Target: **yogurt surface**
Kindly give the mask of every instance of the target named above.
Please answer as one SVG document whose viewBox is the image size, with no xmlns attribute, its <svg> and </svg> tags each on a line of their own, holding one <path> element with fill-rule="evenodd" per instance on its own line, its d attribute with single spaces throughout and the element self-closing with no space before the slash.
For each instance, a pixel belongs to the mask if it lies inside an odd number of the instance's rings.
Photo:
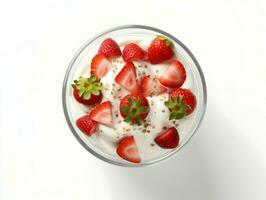
<svg viewBox="0 0 266 200">
<path fill-rule="evenodd" d="M 154 159 L 163 155 L 173 150 L 164 149 L 160 148 L 154 141 L 154 138 L 160 133 L 173 125 L 177 129 L 180 137 L 180 143 L 182 140 L 190 130 L 194 119 L 194 114 L 180 120 L 169 120 L 169 111 L 164 102 L 168 100 L 168 93 L 164 93 L 157 96 L 147 97 L 149 102 L 150 110 L 144 124 L 140 126 L 138 125 L 132 125 L 125 122 L 119 111 L 119 105 L 121 98 L 129 93 L 113 80 L 124 66 L 125 64 L 122 57 L 109 60 L 112 64 L 112 68 L 101 80 L 104 86 L 103 93 L 103 101 L 111 101 L 112 105 L 112 110 L 114 129 L 103 125 L 99 125 L 96 133 L 89 137 L 80 132 L 79 133 L 86 142 L 92 144 L 106 154 L 118 157 L 116 156 L 116 150 L 117 142 L 122 138 L 128 135 L 133 135 L 135 139 L 142 161 Z M 141 78 L 146 75 L 150 75 L 154 77 L 158 77 L 162 75 L 173 59 L 178 59 L 183 63 L 187 73 L 187 77 L 185 83 L 181 86 L 189 89 L 196 94 L 194 84 L 193 77 L 188 66 L 186 66 L 186 61 L 182 59 L 177 50 L 175 48 L 175 57 L 172 59 L 164 63 L 153 65 L 147 62 L 141 61 L 133 61 L 136 68 L 138 81 L 139 85 L 141 82 Z M 120 46 L 121 52 L 125 45 L 132 42 L 138 44 L 141 48 L 146 49 L 155 36 L 148 35 L 146 36 L 127 36 L 116 38 L 114 38 Z M 90 62 L 92 58 L 97 52 L 92 51 L 80 61 L 79 66 L 74 75 L 74 80 L 81 76 L 88 77 L 90 76 Z M 82 105 L 75 101 L 73 95 L 70 95 L 70 104 L 73 121 L 84 115 L 89 113 L 92 107 Z M 98 49 L 99 46 L 95 48 Z"/>
</svg>

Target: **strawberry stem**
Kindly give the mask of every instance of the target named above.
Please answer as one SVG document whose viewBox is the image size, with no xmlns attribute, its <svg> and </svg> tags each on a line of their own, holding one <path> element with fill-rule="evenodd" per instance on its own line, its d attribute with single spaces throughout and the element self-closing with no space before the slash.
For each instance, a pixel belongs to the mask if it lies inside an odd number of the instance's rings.
<svg viewBox="0 0 266 200">
<path fill-rule="evenodd" d="M 78 92 L 78 94 L 81 98 L 85 100 L 89 100 L 91 97 L 91 95 L 93 95 L 97 96 L 101 94 L 101 91 L 103 87 L 103 84 L 99 81 L 101 80 L 97 80 L 96 76 L 92 75 L 91 77 L 87 78 L 81 77 L 77 80 L 74 80 L 72 86 L 75 90 L 76 88 Z"/>
<path fill-rule="evenodd" d="M 157 38 L 161 40 L 165 41 L 165 44 L 170 47 L 173 48 L 174 46 L 173 42 L 169 39 L 162 35 L 157 35 Z"/>
<path fill-rule="evenodd" d="M 127 99 L 130 105 L 128 106 L 122 106 L 121 109 L 124 114 L 125 114 L 125 118 L 124 121 L 132 124 L 133 123 L 138 123 L 136 124 L 141 125 L 143 122 L 142 118 L 141 120 L 141 115 L 148 112 L 148 107 L 146 106 L 141 106 L 141 99 L 137 99 L 136 102 L 134 99 L 130 98 Z"/>
<path fill-rule="evenodd" d="M 169 120 L 176 119 L 181 119 L 185 117 L 186 116 L 186 112 L 190 107 L 189 105 L 185 104 L 182 101 L 183 97 L 184 96 L 180 95 L 176 98 L 172 97 L 170 97 L 170 100 L 165 102 L 165 104 L 168 108 L 170 112 Z"/>
</svg>

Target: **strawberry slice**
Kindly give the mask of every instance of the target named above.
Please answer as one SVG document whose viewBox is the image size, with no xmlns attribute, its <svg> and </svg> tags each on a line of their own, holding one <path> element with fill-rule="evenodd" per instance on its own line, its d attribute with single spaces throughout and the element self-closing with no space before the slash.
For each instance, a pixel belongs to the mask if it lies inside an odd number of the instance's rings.
<svg viewBox="0 0 266 200">
<path fill-rule="evenodd" d="M 118 145 L 116 151 L 117 153 L 121 158 L 130 162 L 136 163 L 140 163 L 141 161 L 141 160 L 137 146 L 135 142 L 135 140 L 133 136 L 128 136 L 124 138 L 118 143 Z"/>
<path fill-rule="evenodd" d="M 122 87 L 128 91 L 132 94 L 138 94 L 139 92 L 139 90 L 136 75 L 136 69 L 133 63 L 132 62 L 128 62 L 122 69 L 115 78 L 115 82 L 119 84 Z"/>
<path fill-rule="evenodd" d="M 171 63 L 171 64 L 164 74 L 160 77 L 159 78 L 160 83 L 165 86 L 171 88 L 178 88 L 182 86 L 186 79 L 186 73 L 185 69 L 183 65 L 180 61 L 176 60 Z"/>
<path fill-rule="evenodd" d="M 169 149 L 176 148 L 178 146 L 179 140 L 179 135 L 176 129 L 177 128 L 171 127 L 169 129 L 159 135 L 154 139 L 157 144 L 158 145 L 162 148 Z"/>
<path fill-rule="evenodd" d="M 91 119 L 92 119 L 97 122 L 104 125 L 109 127 L 113 127 L 112 115 L 112 111 L 111 109 L 112 105 L 110 101 L 105 101 L 93 108 L 90 114 Z"/>
<path fill-rule="evenodd" d="M 91 75 L 94 75 L 99 79 L 103 78 L 110 70 L 112 66 L 112 65 L 108 60 L 103 54 L 98 54 L 97 56 L 96 54 L 92 60 L 91 67 Z"/>
<path fill-rule="evenodd" d="M 108 58 L 119 56 L 121 55 L 121 51 L 118 45 L 113 39 L 109 38 L 108 38 L 104 40 L 100 46 L 98 52 L 98 54 L 102 54 L 106 56 Z"/>
<path fill-rule="evenodd" d="M 123 50 L 122 55 L 123 59 L 125 62 L 129 62 L 135 60 L 144 60 L 147 55 L 147 54 L 141 47 L 134 43 L 130 43 L 126 45 Z"/>
<path fill-rule="evenodd" d="M 90 136 L 95 132 L 97 125 L 97 123 L 93 121 L 89 115 L 84 115 L 86 116 L 83 116 L 78 119 L 77 118 L 76 124 L 79 129 L 84 133 L 89 136 Z"/>
<path fill-rule="evenodd" d="M 142 92 L 143 96 L 147 97 L 148 96 L 155 96 L 160 94 L 166 92 L 167 89 L 160 84 L 156 78 L 152 78 L 152 77 L 148 75 L 148 76 L 143 77 L 142 80 L 141 84 Z"/>
</svg>

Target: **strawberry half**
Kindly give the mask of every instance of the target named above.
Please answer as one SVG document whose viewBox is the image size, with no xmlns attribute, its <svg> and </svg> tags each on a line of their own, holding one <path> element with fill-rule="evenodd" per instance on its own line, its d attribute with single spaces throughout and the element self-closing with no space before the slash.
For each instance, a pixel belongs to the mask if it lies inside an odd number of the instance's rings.
<svg viewBox="0 0 266 200">
<path fill-rule="evenodd" d="M 136 60 L 144 60 L 146 56 L 146 52 L 140 47 L 136 44 L 134 43 L 130 43 L 126 45 L 123 50 L 122 55 L 124 61 L 127 62 L 133 61 Z"/>
<path fill-rule="evenodd" d="M 92 60 L 91 67 L 91 75 L 94 75 L 99 79 L 103 78 L 111 69 L 112 65 L 108 60 L 103 54 L 98 54 L 97 56 L 96 54 Z"/>
<path fill-rule="evenodd" d="M 91 119 L 92 118 L 88 115 L 86 115 L 84 116 L 79 118 L 76 122 L 77 127 L 84 133 L 89 136 L 90 136 L 95 132 L 97 125 L 97 123 Z"/>
<path fill-rule="evenodd" d="M 102 93 L 101 91 L 103 87 L 102 83 L 98 80 L 95 79 L 97 79 L 96 76 L 92 76 L 89 78 L 80 77 L 78 80 L 74 80 L 74 82 L 72 85 L 73 89 L 73 95 L 76 100 L 80 103 L 84 104 L 85 105 L 92 105 L 99 102 L 102 98 Z"/>
<path fill-rule="evenodd" d="M 143 121 L 147 116 L 149 112 L 149 103 L 147 99 L 145 97 L 137 95 L 131 95 L 128 95 L 122 98 L 120 102 L 120 113 L 121 115 L 124 119 L 124 121 L 132 124 L 136 124 L 140 125 L 144 122 Z"/>
<path fill-rule="evenodd" d="M 100 124 L 102 124 L 109 127 L 113 127 L 112 112 L 111 108 L 112 106 L 110 101 L 105 101 L 95 107 L 91 110 L 90 115 L 91 119 L 92 119 Z"/>
<path fill-rule="evenodd" d="M 179 135 L 175 127 L 172 127 L 170 128 L 164 132 L 158 135 L 154 140 L 158 146 L 159 145 L 162 148 L 169 149 L 176 148 L 178 146 L 179 140 Z"/>
<path fill-rule="evenodd" d="M 157 64 L 165 61 L 173 57 L 174 55 L 174 53 L 172 49 L 173 47 L 173 43 L 168 39 L 163 36 L 157 36 L 151 43 L 149 47 L 148 48 L 148 55 L 149 59 L 152 64 Z"/>
<path fill-rule="evenodd" d="M 160 84 L 156 78 L 152 78 L 152 77 L 148 75 L 148 76 L 143 77 L 141 83 L 142 92 L 143 96 L 147 97 L 148 96 L 155 96 L 160 94 L 166 92 L 167 89 Z"/>
<path fill-rule="evenodd" d="M 185 69 L 183 65 L 180 61 L 176 60 L 171 63 L 171 64 L 162 76 L 160 77 L 159 78 L 160 83 L 165 86 L 171 88 L 177 88 L 182 86 L 186 79 L 186 73 Z"/>
<path fill-rule="evenodd" d="M 108 38 L 104 40 L 100 46 L 98 52 L 98 54 L 102 54 L 106 56 L 108 58 L 119 56 L 121 55 L 121 51 L 118 45 L 113 39 L 109 38 Z"/>
<path fill-rule="evenodd" d="M 139 93 L 139 89 L 136 76 L 136 69 L 133 63 L 132 62 L 128 62 L 117 75 L 115 78 L 115 82 L 119 84 L 122 87 L 128 91 L 132 94 L 137 94 Z"/>
<path fill-rule="evenodd" d="M 117 153 L 121 158 L 130 162 L 136 163 L 140 163 L 141 161 L 141 160 L 137 146 L 135 140 L 133 136 L 128 136 L 119 141 L 116 151 Z"/>
<path fill-rule="evenodd" d="M 165 105 L 169 108 L 170 114 L 169 119 L 180 119 L 190 114 L 194 111 L 195 108 L 197 103 L 195 95 L 189 90 L 187 89 L 182 88 L 178 88 L 170 92 L 168 101 L 165 102 Z"/>
</svg>

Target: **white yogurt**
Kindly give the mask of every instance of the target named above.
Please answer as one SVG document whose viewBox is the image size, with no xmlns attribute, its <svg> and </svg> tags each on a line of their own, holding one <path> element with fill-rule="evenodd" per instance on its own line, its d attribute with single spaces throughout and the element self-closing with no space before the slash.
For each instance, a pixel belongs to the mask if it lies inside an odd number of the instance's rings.
<svg viewBox="0 0 266 200">
<path fill-rule="evenodd" d="M 114 80 L 117 74 L 118 74 L 125 64 L 120 56 L 120 58 L 112 59 L 111 62 L 113 65 L 112 69 L 108 72 L 106 76 L 101 79 L 104 87 L 103 94 L 103 101 L 107 100 L 111 101 L 112 105 L 114 128 L 110 128 L 103 125 L 99 125 L 97 132 L 90 137 L 86 136 L 82 139 L 89 140 L 102 151 L 107 154 L 116 156 L 116 143 L 122 138 L 127 135 L 133 135 L 136 141 L 142 161 L 159 157 L 172 150 L 165 150 L 156 145 L 154 138 L 166 128 L 173 126 L 177 127 L 181 140 L 185 137 L 194 119 L 193 114 L 185 119 L 179 120 L 180 121 L 174 120 L 169 121 L 169 112 L 164 103 L 168 98 L 168 94 L 166 93 L 157 96 L 147 97 L 150 107 L 150 111 L 146 119 L 147 123 L 141 126 L 135 125 L 131 125 L 123 121 L 123 119 L 120 114 L 119 109 L 120 98 L 128 94 L 128 92 L 120 87 Z M 160 76 L 171 61 L 156 65 L 152 65 L 147 62 L 134 62 L 137 72 L 137 77 L 140 85 L 141 77 L 145 75 Z M 146 49 L 151 41 L 155 36 L 147 36 L 147 38 L 137 38 L 133 40 L 126 37 L 120 40 L 115 39 L 118 43 L 121 49 L 128 43 L 133 42 L 137 44 L 144 49 Z M 71 94 L 71 102 L 70 100 L 72 114 L 76 119 L 90 112 L 91 107 L 82 105 L 75 101 L 74 97 Z M 193 79 L 187 70 L 187 79 L 184 84 L 183 87 L 193 90 Z M 86 68 L 78 70 L 75 79 L 82 75 L 88 76 L 89 72 L 88 65 Z M 185 63 L 183 63 L 186 69 L 187 69 Z M 95 55 L 89 55 L 92 57 Z"/>
</svg>

